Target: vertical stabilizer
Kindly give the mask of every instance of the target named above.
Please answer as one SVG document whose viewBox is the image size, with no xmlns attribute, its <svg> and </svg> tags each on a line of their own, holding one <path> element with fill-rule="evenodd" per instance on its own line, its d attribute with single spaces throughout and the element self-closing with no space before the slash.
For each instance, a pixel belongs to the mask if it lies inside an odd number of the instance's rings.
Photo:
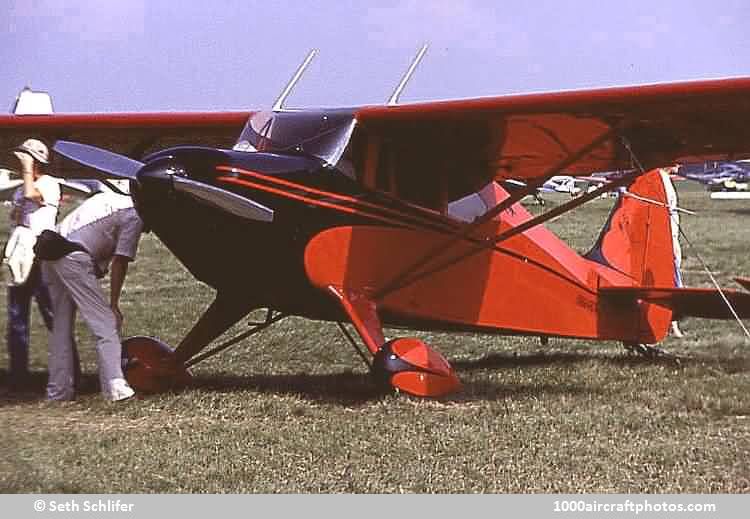
<svg viewBox="0 0 750 519">
<path fill-rule="evenodd" d="M 659 170 L 652 170 L 636 179 L 619 198 L 593 249 L 587 254 L 587 258 L 615 269 L 629 276 L 633 281 L 632 287 L 655 287 L 666 288 L 675 287 L 675 255 L 673 246 L 672 223 L 670 217 L 668 193 L 674 189 L 668 175 Z M 672 318 L 672 310 L 659 304 L 640 302 L 639 338 L 640 342 L 648 343 L 657 342 L 664 338 Z"/>
<path fill-rule="evenodd" d="M 667 195 L 668 189 L 672 189 L 669 178 L 659 170 L 652 170 L 636 179 L 618 199 L 595 246 L 585 257 L 613 268 L 631 277 L 637 286 L 674 286 L 674 258 L 671 223 Z"/>
</svg>

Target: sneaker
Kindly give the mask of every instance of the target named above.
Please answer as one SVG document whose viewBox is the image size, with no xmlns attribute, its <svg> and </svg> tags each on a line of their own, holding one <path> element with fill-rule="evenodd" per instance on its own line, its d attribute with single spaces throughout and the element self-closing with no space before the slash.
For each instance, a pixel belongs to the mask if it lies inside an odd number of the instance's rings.
<svg viewBox="0 0 750 519">
<path fill-rule="evenodd" d="M 135 394 L 134 390 L 129 385 L 125 379 L 121 378 L 117 378 L 110 381 L 109 387 L 110 385 L 109 392 L 104 396 L 109 400 L 114 402 L 119 401 L 123 401 L 132 398 Z"/>
<path fill-rule="evenodd" d="M 676 338 L 684 338 L 684 334 L 679 327 L 678 322 L 676 321 L 672 321 L 671 326 L 671 331 L 672 335 Z"/>
</svg>

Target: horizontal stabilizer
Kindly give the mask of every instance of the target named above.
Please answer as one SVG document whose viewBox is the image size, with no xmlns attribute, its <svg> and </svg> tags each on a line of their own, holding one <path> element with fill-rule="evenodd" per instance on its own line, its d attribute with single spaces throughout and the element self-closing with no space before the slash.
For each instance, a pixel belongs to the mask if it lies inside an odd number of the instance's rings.
<svg viewBox="0 0 750 519">
<path fill-rule="evenodd" d="M 143 165 L 141 162 L 97 147 L 68 141 L 57 141 L 53 148 L 56 153 L 85 166 L 103 173 L 105 178 L 112 177 L 130 180 L 136 179 L 136 175 Z"/>
<path fill-rule="evenodd" d="M 628 303 L 640 300 L 669 308 L 678 316 L 688 316 L 717 319 L 732 319 L 733 315 L 718 290 L 705 288 L 648 287 L 610 287 L 598 289 L 600 295 L 616 302 Z M 750 317 L 750 293 L 734 290 L 722 290 L 723 293 L 734 308 L 740 318 Z"/>
</svg>

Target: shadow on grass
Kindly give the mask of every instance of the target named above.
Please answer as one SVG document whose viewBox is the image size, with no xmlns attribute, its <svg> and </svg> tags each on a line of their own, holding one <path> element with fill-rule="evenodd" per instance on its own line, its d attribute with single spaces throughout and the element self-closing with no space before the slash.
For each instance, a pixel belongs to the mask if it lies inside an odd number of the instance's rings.
<svg viewBox="0 0 750 519">
<path fill-rule="evenodd" d="M 314 400 L 349 405 L 363 404 L 379 399 L 390 393 L 389 389 L 381 389 L 369 375 L 360 373 L 316 374 L 299 373 L 286 375 L 261 374 L 240 376 L 230 374 L 210 375 L 200 375 L 193 378 L 192 388 L 219 392 L 254 391 L 265 393 L 292 394 Z M 609 357 L 594 353 L 559 353 L 519 354 L 509 353 L 491 354 L 475 360 L 450 361 L 460 379 L 463 373 L 481 370 L 491 370 L 547 366 L 562 366 L 594 360 L 616 364 L 637 366 L 657 363 L 675 365 L 672 359 L 647 359 L 633 356 Z M 574 395 L 596 391 L 586 384 L 577 382 L 557 384 L 509 384 L 498 381 L 482 380 L 465 380 L 463 389 L 459 394 L 449 396 L 448 400 L 464 401 L 471 400 L 492 400 L 509 396 L 522 397 L 562 394 Z"/>
<path fill-rule="evenodd" d="M 369 403 L 383 398 L 390 393 L 389 389 L 380 387 L 369 374 L 345 372 L 329 374 L 298 373 L 294 374 L 255 374 L 245 376 L 227 373 L 199 374 L 193 377 L 191 388 L 199 390 L 226 393 L 253 391 L 262 393 L 296 395 L 307 399 L 342 405 L 355 405 Z M 742 358 L 699 356 L 676 359 L 665 357 L 651 359 L 635 355 L 594 352 L 538 352 L 531 354 L 503 353 L 492 353 L 476 359 L 451 361 L 452 365 L 459 376 L 472 371 L 546 367 L 564 367 L 594 361 L 610 365 L 618 369 L 643 366 L 662 365 L 679 370 L 689 367 L 709 364 L 727 373 L 750 372 L 750 359 Z M 484 380 L 469 380 L 464 381 L 463 392 L 448 399 L 461 401 L 498 399 L 510 396 L 519 397 L 590 393 L 596 390 L 584 383 L 514 384 Z M 24 387 L 12 392 L 7 391 L 7 374 L 0 370 L 0 406 L 44 399 L 47 376 L 47 372 L 34 372 Z M 77 394 L 95 394 L 98 390 L 98 378 L 96 374 L 84 374 Z"/>
<path fill-rule="evenodd" d="M 503 353 L 492 353 L 479 358 L 466 361 L 451 361 L 452 366 L 458 371 L 467 371 L 489 369 L 506 369 L 524 367 L 566 366 L 593 361 L 604 363 L 620 368 L 658 365 L 682 369 L 692 366 L 711 365 L 728 373 L 734 373 L 750 371 L 750 358 L 722 355 L 714 356 L 702 354 L 696 355 L 671 357 L 667 356 L 652 358 L 625 353 L 617 354 L 594 352 L 539 352 L 531 354 Z"/>
<path fill-rule="evenodd" d="M 223 393 L 231 393 L 241 391 L 254 391 L 264 393 L 284 394 L 295 395 L 314 400 L 351 405 L 367 403 L 381 398 L 388 394 L 388 391 L 380 389 L 368 373 L 309 374 L 305 373 L 280 375 L 266 374 L 257 374 L 245 376 L 223 373 L 218 374 L 203 374 L 194 376 L 190 388 Z"/>
<path fill-rule="evenodd" d="M 231 393 L 241 391 L 251 391 L 272 394 L 288 394 L 315 401 L 340 405 L 356 406 L 373 402 L 383 398 L 393 392 L 387 388 L 380 388 L 368 374 L 346 374 L 315 375 L 311 374 L 238 376 L 226 374 L 216 375 L 205 375 L 194 377 L 191 387 L 198 390 Z M 447 402 L 452 401 L 460 402 L 501 399 L 509 396 L 521 398 L 561 394 L 575 395 L 595 391 L 584 384 L 510 384 L 486 380 L 478 381 L 465 381 L 461 392 L 440 399 Z"/>
<path fill-rule="evenodd" d="M 523 367 L 565 366 L 594 361 L 607 363 L 619 366 L 666 365 L 676 366 L 691 363 L 700 362 L 700 360 L 691 358 L 681 359 L 679 364 L 673 359 L 665 357 L 650 359 L 640 356 L 624 354 L 615 356 L 592 352 L 540 352 L 532 354 L 502 353 L 492 353 L 479 358 L 466 361 L 456 361 L 450 362 L 457 371 L 466 371 L 490 369 L 509 369 Z"/>
<path fill-rule="evenodd" d="M 46 388 L 48 377 L 48 372 L 31 372 L 26 380 L 19 386 L 10 387 L 8 383 L 7 371 L 0 370 L 0 407 L 20 403 L 44 400 L 46 397 Z M 99 389 L 98 374 L 84 374 L 79 382 L 77 394 L 82 395 L 98 393 Z"/>
</svg>

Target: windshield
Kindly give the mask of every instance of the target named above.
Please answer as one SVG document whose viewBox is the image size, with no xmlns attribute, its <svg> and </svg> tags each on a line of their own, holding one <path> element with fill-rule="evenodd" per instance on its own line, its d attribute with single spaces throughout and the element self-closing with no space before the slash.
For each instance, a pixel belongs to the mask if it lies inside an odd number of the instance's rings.
<svg viewBox="0 0 750 519">
<path fill-rule="evenodd" d="M 291 154 L 311 155 L 321 159 L 331 166 L 336 166 L 340 160 L 351 137 L 356 121 L 351 110 L 332 110 L 330 111 L 302 111 L 258 112 L 250 117 L 234 147 L 235 151 L 258 151 Z"/>
</svg>

